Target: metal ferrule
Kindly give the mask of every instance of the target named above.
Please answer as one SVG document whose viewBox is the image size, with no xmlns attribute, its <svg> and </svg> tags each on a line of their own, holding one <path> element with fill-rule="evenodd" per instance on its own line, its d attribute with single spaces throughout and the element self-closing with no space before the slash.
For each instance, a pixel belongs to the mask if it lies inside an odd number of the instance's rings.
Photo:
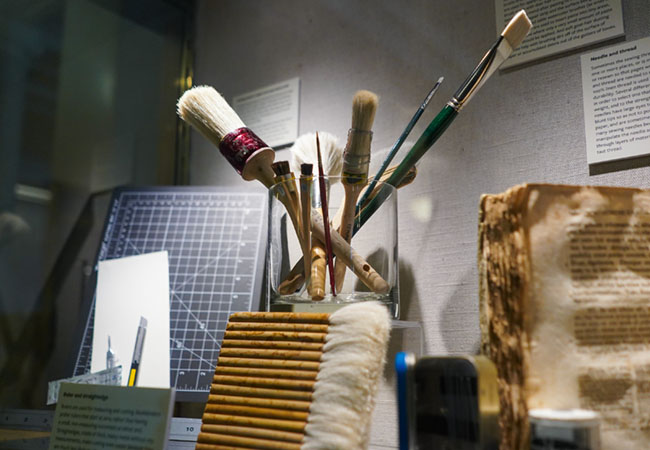
<svg viewBox="0 0 650 450">
<path fill-rule="evenodd" d="M 365 183 L 367 180 L 370 162 L 371 158 L 370 149 L 373 133 L 369 130 L 362 130 L 351 128 L 348 132 L 347 144 L 343 156 L 342 181 L 347 184 L 354 184 Z"/>
</svg>

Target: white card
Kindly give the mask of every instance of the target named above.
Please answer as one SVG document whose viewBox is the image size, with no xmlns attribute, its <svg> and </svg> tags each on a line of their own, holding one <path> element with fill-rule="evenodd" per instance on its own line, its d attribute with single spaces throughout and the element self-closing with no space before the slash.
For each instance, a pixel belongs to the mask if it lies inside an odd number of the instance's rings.
<svg viewBox="0 0 650 450">
<path fill-rule="evenodd" d="M 94 324 L 91 373 L 106 369 L 109 335 L 111 340 L 111 347 L 117 358 L 116 364 L 123 366 L 122 380 L 123 386 L 128 381 L 140 318 L 144 317 L 147 322 L 146 331 L 137 381 L 137 386 L 146 387 L 170 387 L 170 329 L 169 274 L 168 255 L 166 251 L 121 258 L 99 262 Z"/>
</svg>

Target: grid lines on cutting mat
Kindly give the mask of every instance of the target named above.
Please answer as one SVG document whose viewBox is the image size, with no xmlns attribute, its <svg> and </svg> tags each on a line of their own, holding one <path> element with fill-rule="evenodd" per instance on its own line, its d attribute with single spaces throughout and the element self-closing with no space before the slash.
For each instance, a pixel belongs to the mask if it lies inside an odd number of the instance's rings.
<svg viewBox="0 0 650 450">
<path fill-rule="evenodd" d="M 233 311 L 249 311 L 259 299 L 254 298 L 255 284 L 260 278 L 262 252 L 261 243 L 267 231 L 263 229 L 266 195 L 259 193 L 204 191 L 164 190 L 122 191 L 114 196 L 97 261 L 167 250 L 169 259 L 170 303 L 170 385 L 180 392 L 208 392 L 228 317 Z M 84 342 L 78 358 L 74 373 L 83 373 L 89 371 L 92 342 L 92 311 L 84 335 Z"/>
</svg>

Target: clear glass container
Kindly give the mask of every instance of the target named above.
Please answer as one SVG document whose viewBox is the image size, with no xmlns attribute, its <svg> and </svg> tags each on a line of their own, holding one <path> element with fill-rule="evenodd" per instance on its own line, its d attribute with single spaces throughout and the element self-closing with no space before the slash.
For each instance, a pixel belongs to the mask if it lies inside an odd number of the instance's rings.
<svg viewBox="0 0 650 450">
<path fill-rule="evenodd" d="M 320 268 L 311 269 L 305 277 L 304 249 L 312 260 L 312 264 L 306 267 L 318 266 L 319 255 L 317 248 L 321 245 L 327 255 L 327 246 L 324 242 L 324 223 L 321 212 L 321 199 L 318 177 L 314 176 L 310 189 L 298 179 L 277 183 L 269 189 L 269 226 L 266 257 L 266 287 L 267 309 L 271 311 L 296 311 L 329 312 L 350 303 L 374 300 L 385 304 L 393 318 L 399 318 L 398 243 L 397 190 L 390 185 L 378 183 L 375 192 L 381 189 L 381 197 L 385 198 L 381 205 L 354 234 L 349 245 L 342 242 L 342 237 L 335 229 L 335 225 L 340 224 L 341 209 L 346 196 L 346 188 L 339 177 L 325 177 L 328 192 L 327 200 L 333 258 L 331 266 L 336 267 L 337 261 L 346 266 L 343 277 L 335 275 L 335 295 L 333 295 L 329 270 L 321 258 Z M 302 232 L 303 215 L 311 213 L 309 239 L 303 242 Z M 309 208 L 302 208 L 300 194 L 304 191 L 309 192 Z M 354 197 L 353 190 L 348 186 L 349 197 Z M 319 291 L 318 286 L 324 286 L 324 291 Z M 325 271 L 324 277 L 316 275 Z M 340 267 L 335 273 L 342 273 Z"/>
</svg>

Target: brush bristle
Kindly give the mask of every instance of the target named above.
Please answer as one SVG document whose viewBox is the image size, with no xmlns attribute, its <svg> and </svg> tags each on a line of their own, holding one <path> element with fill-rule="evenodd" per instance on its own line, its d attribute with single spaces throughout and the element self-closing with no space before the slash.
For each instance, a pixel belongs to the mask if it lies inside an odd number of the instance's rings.
<svg viewBox="0 0 650 450">
<path fill-rule="evenodd" d="M 246 126 L 243 122 L 222 96 L 213 88 L 208 86 L 197 86 L 185 92 L 178 101 L 177 107 L 177 111 L 180 117 L 196 129 L 209 140 L 218 146 L 224 136 L 234 130 Z"/>
<path fill-rule="evenodd" d="M 300 165 L 300 169 L 301 175 L 306 176 L 311 176 L 313 173 L 313 165 L 308 163 L 303 163 Z"/>
<path fill-rule="evenodd" d="M 319 132 L 319 136 L 320 146 L 325 174 L 329 176 L 340 176 L 342 167 L 342 159 L 343 149 L 340 145 L 336 136 L 326 132 Z M 291 162 L 292 169 L 297 172 L 300 168 L 301 164 L 306 163 L 317 166 L 317 156 L 316 139 L 314 133 L 309 133 L 300 136 L 294 143 L 290 150 L 292 155 Z"/>
<path fill-rule="evenodd" d="M 531 22 L 523 9 L 514 16 L 504 29 L 501 34 L 509 43 L 513 50 L 519 46 L 530 30 L 532 26 Z"/>
<path fill-rule="evenodd" d="M 278 161 L 272 164 L 272 168 L 274 172 L 277 176 L 285 175 L 289 173 L 290 173 L 290 166 L 288 161 Z"/>
<path fill-rule="evenodd" d="M 386 351 L 390 329 L 390 319 L 386 307 L 376 302 L 363 302 L 341 308 L 330 316 L 328 332 L 315 385 L 303 442 L 301 449 L 320 449 L 327 448 L 350 449 L 363 449 L 368 447 L 370 426 L 375 397 L 379 386 L 386 359 Z"/>
<path fill-rule="evenodd" d="M 371 131 L 373 123 L 378 104 L 378 96 L 370 91 L 365 90 L 361 90 L 354 94 L 353 102 L 352 119 L 351 128 L 363 131 Z"/>
</svg>

